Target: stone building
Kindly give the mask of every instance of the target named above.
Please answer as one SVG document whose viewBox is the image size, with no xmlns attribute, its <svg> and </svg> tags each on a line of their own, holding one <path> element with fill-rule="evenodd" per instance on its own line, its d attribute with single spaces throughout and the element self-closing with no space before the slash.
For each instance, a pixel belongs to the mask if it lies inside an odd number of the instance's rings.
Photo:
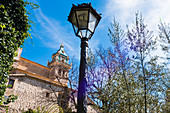
<svg viewBox="0 0 170 113">
<path fill-rule="evenodd" d="M 18 99 L 8 105 L 10 109 L 14 109 L 18 111 L 19 112 L 24 109 L 27 110 L 28 108 L 35 109 L 38 107 L 42 108 L 43 107 L 49 107 L 52 105 L 57 105 L 60 103 L 61 97 L 65 92 L 63 92 L 64 87 L 67 86 L 69 69 L 71 69 L 72 64 L 69 64 L 69 57 L 65 52 L 63 44 L 62 44 L 57 52 L 52 55 L 52 59 L 51 61 L 47 63 L 47 67 L 37 63 L 29 60 L 20 56 L 22 52 L 22 48 L 18 50 L 19 55 L 15 58 L 16 62 L 13 65 L 15 69 L 10 75 L 8 84 L 11 84 L 11 87 L 6 90 L 5 96 L 7 97 L 12 94 L 17 95 Z M 75 108 L 71 101 L 73 101 L 69 98 L 64 98 L 64 101 L 65 99 L 67 105 L 73 109 L 75 112 Z M 96 111 L 90 106 L 88 106 L 88 113 L 95 113 Z M 68 88 L 70 94 L 72 90 Z M 91 102 L 89 98 L 87 102 Z M 75 101 L 76 99 L 76 93 L 75 95 Z"/>
</svg>

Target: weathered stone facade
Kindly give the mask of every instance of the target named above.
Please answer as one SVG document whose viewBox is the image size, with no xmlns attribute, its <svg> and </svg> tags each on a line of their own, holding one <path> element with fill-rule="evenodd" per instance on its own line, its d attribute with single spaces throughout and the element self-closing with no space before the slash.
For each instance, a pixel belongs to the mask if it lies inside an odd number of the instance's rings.
<svg viewBox="0 0 170 113">
<path fill-rule="evenodd" d="M 48 62 L 47 67 L 34 62 L 24 58 L 20 57 L 22 49 L 21 52 L 19 49 L 19 53 L 16 59 L 18 61 L 14 63 L 15 70 L 10 74 L 9 83 L 12 84 L 12 87 L 7 89 L 6 93 L 5 94 L 6 97 L 12 94 L 17 95 L 18 99 L 14 102 L 9 104 L 9 108 L 17 110 L 19 112 L 24 109 L 26 110 L 30 108 L 32 109 L 36 109 L 38 107 L 42 108 L 43 107 L 47 108 L 52 105 L 58 105 L 59 101 L 60 101 L 60 97 L 63 93 L 63 87 L 67 86 L 67 80 L 69 69 L 72 67 L 69 63 L 69 58 L 66 54 L 64 50 L 64 46 L 62 45 L 61 45 L 59 50 L 54 54 L 52 56 L 52 61 Z M 72 111 L 76 111 L 76 110 L 70 99 L 66 99 L 64 100 L 68 101 L 68 105 L 74 110 Z M 95 111 L 91 106 L 88 106 L 88 113 L 96 113 L 96 109 Z M 68 88 L 69 92 L 72 90 Z M 76 98 L 76 93 L 75 96 Z"/>
<path fill-rule="evenodd" d="M 25 74 L 13 74 L 15 75 L 11 75 L 10 79 L 15 80 L 14 85 L 12 89 L 8 89 L 6 92 L 7 95 L 13 94 L 18 96 L 18 98 L 14 103 L 10 103 L 9 106 L 9 107 L 17 109 L 19 111 L 30 108 L 35 109 L 38 107 L 43 107 L 52 104 L 52 101 L 50 101 L 50 98 L 52 98 L 54 99 L 52 100 L 57 102 L 58 93 L 62 91 L 62 90 L 61 86 L 40 80 L 37 79 L 32 77 Z M 48 93 L 48 97 L 47 95 Z M 56 98 L 55 96 L 56 94 Z"/>
</svg>

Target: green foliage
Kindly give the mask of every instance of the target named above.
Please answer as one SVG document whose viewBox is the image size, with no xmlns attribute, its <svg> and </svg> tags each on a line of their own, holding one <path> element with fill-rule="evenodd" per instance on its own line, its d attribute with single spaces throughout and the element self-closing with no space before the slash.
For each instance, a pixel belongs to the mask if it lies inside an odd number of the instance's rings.
<svg viewBox="0 0 170 113">
<path fill-rule="evenodd" d="M 20 46 L 23 45 L 24 41 L 26 38 L 31 36 L 29 32 L 28 31 L 30 28 L 31 27 L 30 22 L 31 22 L 28 18 L 27 11 L 25 7 L 29 5 L 33 6 L 35 5 L 34 4 L 29 2 L 25 2 L 22 0 L 1 0 L 0 3 L 0 16 L 1 14 L 0 23 L 0 65 L 0 104 L 3 104 L 3 96 L 5 91 L 7 87 L 5 83 L 7 82 L 8 76 L 10 71 L 12 67 L 13 59 L 16 54 L 15 53 Z M 32 7 L 34 8 L 36 7 Z"/>
<path fill-rule="evenodd" d="M 109 29 L 109 37 L 113 47 L 108 49 L 100 48 L 93 54 L 90 50 L 88 59 L 89 65 L 88 87 L 89 97 L 95 102 L 94 106 L 98 108 L 101 112 L 106 113 L 112 113 L 116 112 L 120 113 L 124 112 L 125 113 L 129 112 L 130 113 L 137 112 L 141 113 L 149 111 L 150 112 L 161 112 L 165 111 L 166 107 L 166 96 L 165 94 L 166 88 L 164 84 L 164 76 L 170 74 L 164 69 L 166 69 L 164 65 L 160 65 L 158 61 L 159 61 L 159 56 L 154 56 L 152 53 L 157 50 L 158 43 L 156 43 L 157 39 L 153 36 L 151 31 L 148 30 L 141 15 L 136 14 L 136 19 L 135 24 L 131 28 L 133 29 L 128 28 L 127 35 L 125 33 L 121 28 L 119 24 L 114 20 Z"/>
<path fill-rule="evenodd" d="M 62 108 L 60 106 L 56 105 L 53 105 L 47 108 L 43 107 L 42 108 L 38 107 L 34 110 L 34 109 L 29 108 L 29 109 L 25 111 L 24 109 L 22 112 L 23 113 L 64 113 Z"/>
<path fill-rule="evenodd" d="M 95 102 L 97 106 L 96 107 L 100 109 L 101 112 L 129 112 L 131 108 L 131 106 L 135 101 L 130 102 L 130 97 L 134 92 L 134 87 L 129 83 L 136 84 L 134 77 L 130 75 L 130 70 L 129 59 L 127 55 L 127 51 L 124 47 L 124 38 L 125 34 L 118 23 L 114 19 L 109 28 L 109 33 L 108 35 L 112 44 L 113 44 L 113 48 L 105 49 L 101 47 L 93 54 L 90 50 L 89 55 L 88 61 L 89 71 L 89 81 L 88 79 L 89 85 L 89 92 L 91 99 Z"/>
<path fill-rule="evenodd" d="M 59 113 L 64 113 L 62 108 L 60 106 L 59 109 Z"/>
<path fill-rule="evenodd" d="M 129 47 L 131 51 L 135 52 L 135 54 L 133 58 L 132 56 L 132 61 L 133 61 L 131 65 L 134 69 L 133 68 L 134 71 L 140 73 L 135 77 L 138 79 L 141 86 L 141 90 L 143 87 L 143 94 L 142 92 L 144 102 L 144 106 L 142 106 L 142 108 L 145 112 L 146 113 L 147 111 L 152 112 L 161 112 L 163 105 L 164 107 L 165 99 L 165 88 L 162 81 L 165 73 L 162 73 L 162 71 L 160 71 L 164 69 L 164 66 L 161 66 L 158 62 L 159 58 L 160 57 L 155 55 L 151 54 L 156 50 L 158 45 L 157 42 L 158 39 L 153 36 L 151 31 L 148 30 L 146 25 L 144 23 L 142 15 L 139 18 L 138 12 L 136 15 L 136 21 L 134 26 L 131 31 L 128 28 L 128 39 L 130 43 L 130 45 Z"/>
<path fill-rule="evenodd" d="M 7 97 L 9 98 L 5 99 L 4 104 L 9 104 L 10 102 L 14 102 L 18 97 L 12 94 L 13 95 L 11 95 Z"/>
<path fill-rule="evenodd" d="M 64 112 L 68 112 L 72 109 L 69 108 L 69 104 L 70 94 L 69 96 L 70 91 L 69 91 L 68 87 L 64 87 L 63 86 L 64 90 L 59 101 L 59 105 L 63 110 Z"/>
<path fill-rule="evenodd" d="M 159 42 L 162 50 L 164 54 L 163 55 L 161 58 L 163 60 L 162 64 L 163 63 L 165 70 L 164 68 L 164 73 L 170 73 L 170 68 L 169 70 L 170 64 L 170 24 L 168 24 L 160 22 L 159 26 L 158 24 L 159 30 Z M 166 79 L 165 83 L 166 87 L 168 87 L 169 89 L 170 85 L 170 76 L 166 75 L 164 76 Z"/>
</svg>

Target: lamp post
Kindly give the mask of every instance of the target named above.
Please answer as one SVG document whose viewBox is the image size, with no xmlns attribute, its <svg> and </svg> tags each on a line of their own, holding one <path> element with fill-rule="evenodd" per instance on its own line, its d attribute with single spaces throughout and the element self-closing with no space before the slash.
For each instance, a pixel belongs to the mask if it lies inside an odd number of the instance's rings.
<svg viewBox="0 0 170 113">
<path fill-rule="evenodd" d="M 81 4 L 78 4 L 78 6 L 73 5 L 71 9 L 70 13 L 68 17 L 68 21 L 72 24 L 76 37 L 77 35 L 81 40 L 81 56 L 80 63 L 79 78 L 78 95 L 77 102 L 78 104 L 77 113 L 86 113 L 87 111 L 87 75 L 87 62 L 88 44 L 88 40 L 91 39 L 91 38 L 94 33 L 95 29 L 97 26 L 101 18 L 100 14 L 97 13 L 95 9 L 93 9 L 92 5 L 91 7 L 91 3 L 85 3 Z"/>
</svg>

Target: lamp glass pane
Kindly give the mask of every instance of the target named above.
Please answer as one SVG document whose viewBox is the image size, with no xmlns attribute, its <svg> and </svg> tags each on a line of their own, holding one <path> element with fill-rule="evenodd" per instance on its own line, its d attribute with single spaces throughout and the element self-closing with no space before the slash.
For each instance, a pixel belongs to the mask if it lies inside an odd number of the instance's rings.
<svg viewBox="0 0 170 113">
<path fill-rule="evenodd" d="M 75 34 L 77 34 L 78 28 L 77 22 L 76 19 L 75 13 L 72 13 L 71 21 L 73 26 L 74 32 L 75 30 Z"/>
<path fill-rule="evenodd" d="M 82 38 L 82 35 L 80 30 L 78 33 L 78 36 Z"/>
<path fill-rule="evenodd" d="M 75 15 L 75 13 L 72 13 L 71 20 L 72 24 L 77 27 L 77 23 Z"/>
<path fill-rule="evenodd" d="M 88 11 L 76 11 L 78 21 L 79 27 L 79 29 L 87 29 L 88 13 Z"/>
<path fill-rule="evenodd" d="M 78 28 L 77 27 L 73 25 L 73 28 L 76 35 L 77 35 Z"/>
<path fill-rule="evenodd" d="M 91 38 L 90 37 L 92 33 L 88 30 L 87 33 L 87 38 Z"/>
<path fill-rule="evenodd" d="M 96 24 L 96 20 L 97 20 L 95 16 L 90 12 L 89 18 L 88 29 L 92 32 L 94 32 L 94 29 Z"/>
<path fill-rule="evenodd" d="M 86 30 L 80 30 L 78 34 L 81 38 L 87 37 L 86 36 Z"/>
</svg>

